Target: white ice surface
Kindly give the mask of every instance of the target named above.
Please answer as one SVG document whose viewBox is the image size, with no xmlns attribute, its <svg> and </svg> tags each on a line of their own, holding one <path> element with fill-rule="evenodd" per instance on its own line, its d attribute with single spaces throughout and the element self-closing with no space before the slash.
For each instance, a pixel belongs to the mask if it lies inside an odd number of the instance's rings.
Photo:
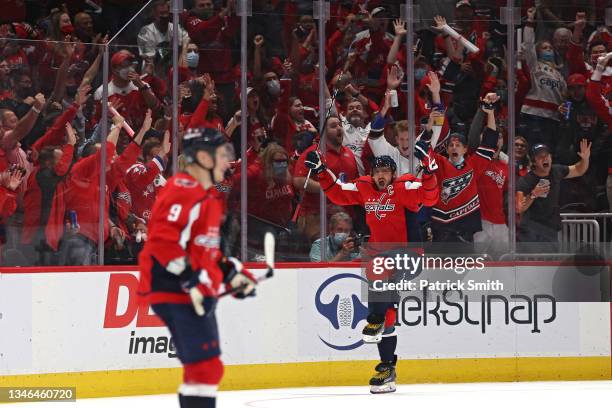
<svg viewBox="0 0 612 408">
<path fill-rule="evenodd" d="M 489 408 L 494 407 L 547 408 L 570 407 L 575 408 L 612 406 L 612 381 L 591 382 L 549 382 L 503 383 L 441 384 L 413 385 L 399 385 L 397 392 L 384 395 L 371 395 L 368 391 L 368 387 L 329 387 L 220 392 L 217 401 L 217 408 L 349 408 L 371 408 L 384 407 L 393 408 L 416 407 L 450 407 Z M 176 395 L 156 395 L 152 396 L 93 399 L 84 399 L 69 403 L 25 403 L 8 405 L 21 408 L 29 407 L 34 408 L 46 407 L 55 408 L 100 408 L 104 407 L 121 408 L 179 408 Z"/>
</svg>

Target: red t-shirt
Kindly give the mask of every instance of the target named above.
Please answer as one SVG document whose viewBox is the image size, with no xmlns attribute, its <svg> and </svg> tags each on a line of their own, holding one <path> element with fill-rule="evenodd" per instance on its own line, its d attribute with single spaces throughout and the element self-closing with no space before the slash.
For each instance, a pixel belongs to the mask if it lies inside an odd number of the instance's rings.
<svg viewBox="0 0 612 408">
<path fill-rule="evenodd" d="M 294 189 L 290 178 L 283 182 L 274 181 L 270 182 L 266 179 L 261 161 L 256 161 L 248 168 L 248 214 L 282 226 L 286 226 L 291 218 L 292 214 L 292 200 L 294 196 Z"/>
<path fill-rule="evenodd" d="M 507 191 L 508 175 L 508 165 L 498 159 L 494 159 L 489 164 L 481 175 L 477 182 L 478 191 L 478 195 L 480 199 L 481 218 L 495 224 L 506 224 L 505 218 L 503 198 L 504 191 Z"/>
</svg>

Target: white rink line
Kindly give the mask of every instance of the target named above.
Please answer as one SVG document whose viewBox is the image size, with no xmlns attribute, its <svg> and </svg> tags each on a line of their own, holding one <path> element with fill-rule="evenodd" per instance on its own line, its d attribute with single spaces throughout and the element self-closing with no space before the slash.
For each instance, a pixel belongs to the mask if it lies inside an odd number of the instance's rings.
<svg viewBox="0 0 612 408">
<path fill-rule="evenodd" d="M 339 408 L 343 407 L 358 408 L 374 408 L 387 403 L 389 408 L 422 407 L 430 403 L 429 407 L 444 407 L 489 408 L 493 407 L 548 408 L 570 407 L 576 408 L 612 406 L 612 381 L 591 382 L 553 382 L 453 384 L 399 385 L 397 392 L 385 395 L 370 395 L 367 387 L 335 387 L 284 389 L 220 392 L 217 402 L 217 408 Z M 79 400 L 75 403 L 25 403 L 8 405 L 21 408 L 38 408 L 48 406 L 52 408 L 70 407 L 95 408 L 109 407 L 116 408 L 178 408 L 178 401 L 176 395 L 157 395 L 151 396 L 93 399 Z"/>
</svg>

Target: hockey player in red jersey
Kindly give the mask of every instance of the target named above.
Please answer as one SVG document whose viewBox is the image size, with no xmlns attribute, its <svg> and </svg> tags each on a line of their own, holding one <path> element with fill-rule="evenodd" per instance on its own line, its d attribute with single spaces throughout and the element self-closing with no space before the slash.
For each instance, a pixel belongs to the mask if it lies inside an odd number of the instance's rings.
<svg viewBox="0 0 612 408">
<path fill-rule="evenodd" d="M 223 365 L 219 357 L 221 353 L 215 314 L 215 307 L 220 285 L 224 283 L 230 288 L 239 288 L 235 297 L 253 296 L 256 281 L 237 259 L 223 257 L 220 248 L 220 227 L 225 207 L 223 194 L 218 192 L 213 184 L 222 181 L 232 159 L 230 146 L 224 136 L 217 129 L 190 129 L 183 138 L 183 154 L 186 160 L 185 172 L 170 178 L 159 194 L 153 208 L 149 226 L 148 240 L 139 256 L 140 279 L 139 288 L 140 300 L 152 305 L 153 310 L 167 325 L 177 349 L 177 355 L 184 368 L 183 382 L 178 391 L 181 408 L 215 408 L 216 391 L 223 373 Z"/>
<path fill-rule="evenodd" d="M 433 206 L 438 200 L 438 187 L 435 173 L 437 166 L 430 150 L 425 142 L 418 142 L 415 151 L 415 156 L 419 159 L 424 170 L 424 175 L 422 180 L 408 173 L 396 179 L 396 164 L 390 156 L 380 156 L 373 159 L 371 176 L 364 176 L 348 183 L 341 182 L 325 165 L 316 151 L 309 152 L 304 164 L 319 176 L 319 183 L 331 201 L 338 205 L 364 205 L 366 213 L 366 222 L 372 234 L 367 248 L 371 256 L 376 256 L 390 249 L 406 248 L 408 242 L 422 242 L 421 231 L 417 221 L 417 213 L 422 205 Z M 395 353 L 397 339 L 394 326 L 399 295 L 396 291 L 380 291 L 369 290 L 367 323 L 363 331 L 364 341 L 370 343 L 377 343 L 381 362 L 375 367 L 376 373 L 370 381 L 370 392 L 375 393 L 386 393 L 395 391 L 395 367 L 397 359 Z"/>
</svg>

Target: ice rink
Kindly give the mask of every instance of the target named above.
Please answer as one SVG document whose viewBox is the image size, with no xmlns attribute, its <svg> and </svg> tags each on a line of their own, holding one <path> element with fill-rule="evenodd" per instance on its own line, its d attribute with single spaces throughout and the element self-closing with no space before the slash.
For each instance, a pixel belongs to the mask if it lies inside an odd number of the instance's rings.
<svg viewBox="0 0 612 408">
<path fill-rule="evenodd" d="M 453 384 L 399 385 L 397 392 L 384 395 L 370 395 L 367 387 L 337 387 L 282 389 L 220 392 L 217 402 L 217 408 L 241 408 L 245 407 L 262 408 L 336 408 L 340 407 L 367 408 L 386 406 L 391 408 L 414 407 L 451 407 L 490 408 L 494 403 L 496 407 L 584 407 L 609 406 L 612 399 L 612 380 L 599 382 L 553 382 Z M 115 408 L 178 408 L 177 395 L 157 395 L 153 396 L 78 400 L 76 403 L 27 403 L 10 405 L 17 407 L 31 407 L 36 408 L 44 406 L 55 408 L 65 407 L 94 408 L 110 407 Z"/>
</svg>

